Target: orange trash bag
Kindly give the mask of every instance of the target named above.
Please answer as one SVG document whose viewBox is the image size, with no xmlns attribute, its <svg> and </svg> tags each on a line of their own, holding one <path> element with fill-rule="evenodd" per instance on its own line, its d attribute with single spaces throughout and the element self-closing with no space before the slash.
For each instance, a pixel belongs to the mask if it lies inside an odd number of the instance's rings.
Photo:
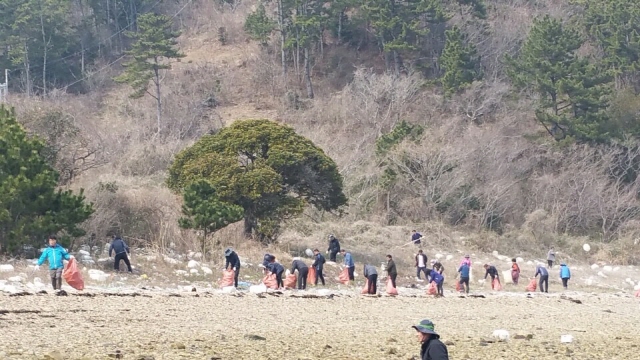
<svg viewBox="0 0 640 360">
<path fill-rule="evenodd" d="M 387 278 L 386 289 L 386 293 L 389 295 L 398 295 L 398 291 L 397 290 L 393 285 L 390 278 L 388 280 Z"/>
<path fill-rule="evenodd" d="M 235 272 L 232 270 L 225 270 L 224 269 L 222 278 L 219 282 L 220 289 L 221 288 L 227 287 L 231 286 L 234 286 L 235 284 L 234 280 L 235 276 Z"/>
<path fill-rule="evenodd" d="M 369 280 L 367 279 L 363 288 L 361 292 L 361 294 L 368 294 Z"/>
<path fill-rule="evenodd" d="M 435 282 L 436 281 L 432 281 L 429 285 L 427 289 L 427 294 L 430 295 L 436 295 L 437 293 L 437 286 Z"/>
<path fill-rule="evenodd" d="M 67 284 L 77 290 L 84 290 L 84 282 L 80 271 L 78 268 L 77 262 L 75 258 L 71 258 L 68 262 L 67 266 L 63 271 L 63 277 Z"/>
<path fill-rule="evenodd" d="M 348 285 L 349 283 L 349 279 L 348 268 L 344 268 L 340 273 L 337 279 L 339 282 L 345 285 Z"/>
<path fill-rule="evenodd" d="M 537 287 L 537 282 L 535 278 L 533 279 L 531 279 L 529 284 L 526 288 L 526 291 L 531 292 L 535 292 Z"/>
<path fill-rule="evenodd" d="M 314 267 L 310 267 L 309 270 L 307 278 L 307 283 L 312 285 L 316 285 L 316 274 L 317 270 Z"/>
<path fill-rule="evenodd" d="M 461 292 L 462 290 L 462 288 L 459 281 L 456 280 L 456 283 L 455 288 L 456 292 Z"/>
<path fill-rule="evenodd" d="M 502 286 L 499 280 L 497 278 L 493 280 L 492 285 L 492 289 L 496 291 L 500 291 L 502 290 Z"/>
<path fill-rule="evenodd" d="M 637 292 L 636 290 L 635 297 L 640 297 L 640 290 L 638 290 Z"/>
<path fill-rule="evenodd" d="M 293 273 L 286 276 L 283 282 L 285 288 L 294 289 L 296 288 L 296 285 L 297 277 L 295 273 Z"/>
<path fill-rule="evenodd" d="M 276 274 L 272 273 L 270 273 L 263 278 L 263 282 L 265 286 L 269 289 L 276 289 L 278 288 L 277 283 Z"/>
</svg>

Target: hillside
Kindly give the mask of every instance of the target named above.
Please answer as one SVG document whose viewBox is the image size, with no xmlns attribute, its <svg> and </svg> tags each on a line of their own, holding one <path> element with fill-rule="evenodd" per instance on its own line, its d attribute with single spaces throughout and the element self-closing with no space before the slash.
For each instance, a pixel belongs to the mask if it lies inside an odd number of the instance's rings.
<svg viewBox="0 0 640 360">
<path fill-rule="evenodd" d="M 163 247 L 172 242 L 190 249 L 196 248 L 197 235 L 178 226 L 182 200 L 165 186 L 166 172 L 175 154 L 204 135 L 240 119 L 273 119 L 288 125 L 323 149 L 338 165 L 349 202 L 342 217 L 309 209 L 299 218 L 287 222 L 281 240 L 286 246 L 303 236 L 321 244 L 329 231 L 352 242 L 360 236 L 359 221 L 390 229 L 392 238 L 409 237 L 409 228 L 424 229 L 428 237 L 442 243 L 468 237 L 468 246 L 487 252 L 543 254 L 552 243 L 576 254 L 584 242 L 592 243 L 591 259 L 634 265 L 640 260 L 638 238 L 640 148 L 637 139 L 640 116 L 638 39 L 622 36 L 639 30 L 640 14 L 631 0 L 534 1 L 407 1 L 393 11 L 403 26 L 392 25 L 383 1 L 358 1 L 270 3 L 192 0 L 172 3 L 118 0 L 114 12 L 80 2 L 57 17 L 69 28 L 26 23 L 29 39 L 3 35 L 0 63 L 10 69 L 8 103 L 16 108 L 19 121 L 31 132 L 41 136 L 55 153 L 51 163 L 61 173 L 60 186 L 76 190 L 83 187 L 96 212 L 83 226 L 89 234 L 77 241 L 100 241 L 118 231 L 141 245 Z M 167 14 L 180 34 L 175 47 L 185 55 L 162 72 L 162 119 L 157 121 L 155 100 L 149 95 L 133 100 L 131 87 L 112 80 L 123 73 L 132 41 L 124 30 L 135 29 L 137 16 L 150 11 Z M 239 224 L 214 235 L 212 243 L 232 244 L 242 240 Z M 12 51 L 16 44 L 33 45 L 23 60 Z M 66 46 L 53 48 L 35 36 L 41 34 Z M 278 21 L 277 6 L 287 7 L 286 19 Z M 544 58 L 558 66 L 547 68 L 535 59 Z M 83 15 L 92 25 L 82 31 Z M 280 35 L 285 33 L 286 49 L 281 49 Z M 548 45 L 558 37 L 560 45 Z"/>
</svg>

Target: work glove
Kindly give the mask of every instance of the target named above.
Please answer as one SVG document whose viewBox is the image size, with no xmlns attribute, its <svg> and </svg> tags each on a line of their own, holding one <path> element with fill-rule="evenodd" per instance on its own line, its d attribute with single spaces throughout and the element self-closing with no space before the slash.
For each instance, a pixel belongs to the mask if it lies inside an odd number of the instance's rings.
<svg viewBox="0 0 640 360">
<path fill-rule="evenodd" d="M 70 255 L 70 259 L 74 259 L 76 257 L 74 255 Z"/>
<path fill-rule="evenodd" d="M 40 265 L 35 265 L 34 267 L 34 271 L 39 271 L 40 269 Z"/>
<path fill-rule="evenodd" d="M 327 249 L 326 254 L 329 254 L 329 251 Z"/>
<path fill-rule="evenodd" d="M 237 270 L 236 267 L 234 267 L 231 269 L 235 272 Z"/>
</svg>

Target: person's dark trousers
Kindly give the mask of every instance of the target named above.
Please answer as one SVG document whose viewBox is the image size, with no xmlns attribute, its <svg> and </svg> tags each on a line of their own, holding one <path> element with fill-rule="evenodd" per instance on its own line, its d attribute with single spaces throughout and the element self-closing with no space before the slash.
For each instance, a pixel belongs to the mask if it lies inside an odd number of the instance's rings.
<svg viewBox="0 0 640 360">
<path fill-rule="evenodd" d="M 348 270 L 349 280 L 352 281 L 354 280 L 354 274 L 355 266 L 351 266 L 353 267 L 348 267 Z"/>
<path fill-rule="evenodd" d="M 373 295 L 377 294 L 377 279 L 378 275 L 376 274 L 372 274 L 374 275 L 369 275 L 368 280 L 368 294 L 373 294 Z"/>
<path fill-rule="evenodd" d="M 548 293 L 548 275 L 546 275 L 540 277 L 539 284 L 540 291 L 543 292 Z"/>
<path fill-rule="evenodd" d="M 237 289 L 238 285 L 238 281 L 240 268 L 238 267 L 235 272 L 234 277 L 234 285 Z"/>
<path fill-rule="evenodd" d="M 297 287 L 299 290 L 303 290 L 306 289 L 306 285 L 308 273 L 308 268 L 306 268 L 299 270 L 299 272 L 297 282 Z"/>
<path fill-rule="evenodd" d="M 420 276 L 421 272 L 423 272 L 426 280 L 428 280 L 428 276 L 427 269 L 426 267 L 417 267 L 417 278 L 420 279 L 421 279 Z"/>
<path fill-rule="evenodd" d="M 115 256 L 114 269 L 119 272 L 119 268 L 120 260 L 123 260 L 125 263 L 127 267 L 129 272 L 132 272 L 132 268 L 131 267 L 130 262 L 126 253 L 122 253 L 120 254 L 116 254 Z"/>
<path fill-rule="evenodd" d="M 393 288 L 396 288 L 396 282 L 397 274 L 392 274 L 394 275 L 389 275 L 389 277 L 390 277 Z"/>
<path fill-rule="evenodd" d="M 548 260 L 548 264 L 549 268 L 552 268 L 553 264 L 553 261 L 552 260 Z"/>
<path fill-rule="evenodd" d="M 469 292 L 469 278 L 467 277 L 461 277 L 459 282 L 464 288 L 466 293 L 468 294 Z"/>
<path fill-rule="evenodd" d="M 276 273 L 277 287 L 279 288 L 283 288 L 284 286 L 282 277 L 283 271 L 281 271 Z"/>
<path fill-rule="evenodd" d="M 323 270 L 321 269 L 317 269 L 316 272 L 316 280 L 315 282 L 317 286 L 318 284 L 318 279 L 320 279 L 323 286 L 325 285 L 325 282 L 323 274 Z"/>
<path fill-rule="evenodd" d="M 437 290 L 439 295 L 443 295 L 443 282 L 439 283 L 437 283 Z"/>
<path fill-rule="evenodd" d="M 568 285 L 568 282 L 569 278 L 562 278 L 562 283 L 564 288 L 567 289 Z"/>
<path fill-rule="evenodd" d="M 338 252 L 336 251 L 331 251 L 330 254 L 330 261 L 335 262 L 336 262 L 336 257 Z"/>
<path fill-rule="evenodd" d="M 59 290 L 61 289 L 63 268 L 53 270 L 49 270 L 53 289 L 55 290 Z"/>
</svg>

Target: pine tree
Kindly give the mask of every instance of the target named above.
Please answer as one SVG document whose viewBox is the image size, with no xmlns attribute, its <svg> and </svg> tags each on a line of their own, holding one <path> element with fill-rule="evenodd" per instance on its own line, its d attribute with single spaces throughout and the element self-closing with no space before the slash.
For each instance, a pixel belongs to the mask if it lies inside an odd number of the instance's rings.
<svg viewBox="0 0 640 360">
<path fill-rule="evenodd" d="M 270 36 L 275 27 L 274 21 L 268 17 L 264 5 L 261 3 L 256 10 L 248 15 L 244 24 L 244 31 L 254 40 L 259 41 L 261 45 L 266 46 L 270 38 Z"/>
<path fill-rule="evenodd" d="M 162 105 L 161 96 L 161 80 L 160 71 L 170 69 L 170 60 L 185 57 L 175 47 L 177 43 L 178 32 L 172 30 L 172 19 L 166 16 L 149 13 L 139 16 L 138 21 L 138 32 L 130 32 L 126 33 L 134 40 L 131 50 L 126 53 L 131 56 L 132 60 L 124 64 L 126 69 L 124 74 L 116 78 L 116 82 L 128 83 L 134 91 L 130 96 L 134 98 L 141 98 L 147 93 L 156 100 L 157 110 L 157 132 L 161 130 Z M 155 93 L 148 92 L 149 81 L 154 83 Z"/>
<path fill-rule="evenodd" d="M 607 115 L 603 110 L 608 106 L 609 80 L 608 73 L 586 59 L 578 57 L 577 51 L 582 45 L 584 41 L 575 29 L 565 27 L 559 20 L 546 16 L 534 20 L 532 29 L 517 59 L 507 58 L 509 65 L 509 74 L 514 84 L 519 88 L 532 87 L 539 96 L 536 118 L 555 139 L 560 140 L 570 136 L 582 141 L 604 141 L 615 134 L 607 128 Z"/>
<path fill-rule="evenodd" d="M 440 62 L 445 71 L 441 81 L 446 95 L 450 95 L 457 92 L 481 77 L 477 70 L 479 61 L 476 54 L 476 50 L 474 46 L 465 44 L 465 37 L 459 28 L 455 27 L 445 32 L 446 40 L 444 49 L 440 59 Z"/>
</svg>

